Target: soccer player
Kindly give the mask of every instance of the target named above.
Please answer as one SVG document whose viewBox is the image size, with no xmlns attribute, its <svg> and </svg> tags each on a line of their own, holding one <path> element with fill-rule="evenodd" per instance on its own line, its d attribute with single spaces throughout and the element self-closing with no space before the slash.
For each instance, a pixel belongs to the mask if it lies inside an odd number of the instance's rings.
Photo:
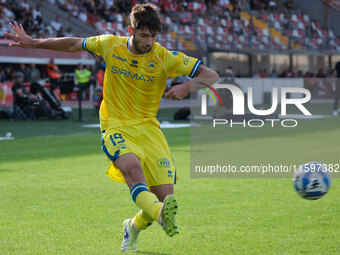
<svg viewBox="0 0 340 255">
<path fill-rule="evenodd" d="M 335 86 L 335 95 L 333 107 L 333 116 L 338 116 L 338 109 L 339 105 L 340 91 L 340 61 L 336 63 L 335 68 L 333 72 L 333 78 Z"/>
<path fill-rule="evenodd" d="M 106 63 L 106 68 L 104 82 L 104 95 L 100 110 L 100 123 L 102 134 L 102 148 L 111 163 L 107 171 L 108 176 L 117 181 L 128 185 L 132 199 L 141 210 L 132 218 L 124 221 L 124 235 L 121 250 L 125 252 L 136 250 L 137 238 L 140 231 L 145 229 L 156 221 L 162 226 L 167 235 L 172 236 L 178 233 L 175 216 L 178 208 L 177 201 L 173 194 L 176 180 L 176 168 L 168 145 L 156 117 L 161 98 L 164 92 L 167 78 L 185 75 L 196 78 L 210 85 L 219 80 L 216 72 L 201 64 L 201 61 L 176 51 L 169 51 L 156 42 L 157 37 L 161 30 L 161 22 L 157 7 L 147 4 L 139 4 L 134 6 L 130 15 L 131 25 L 128 29 L 130 37 L 123 37 L 111 35 L 104 35 L 86 38 L 65 37 L 61 38 L 34 39 L 26 34 L 21 24 L 11 24 L 14 34 L 6 33 L 14 42 L 9 43 L 10 47 L 38 48 L 70 52 L 87 51 L 94 56 L 102 56 Z M 187 96 L 194 83 L 194 79 L 185 83 L 173 87 L 164 96 L 176 100 L 180 100 Z"/>
</svg>

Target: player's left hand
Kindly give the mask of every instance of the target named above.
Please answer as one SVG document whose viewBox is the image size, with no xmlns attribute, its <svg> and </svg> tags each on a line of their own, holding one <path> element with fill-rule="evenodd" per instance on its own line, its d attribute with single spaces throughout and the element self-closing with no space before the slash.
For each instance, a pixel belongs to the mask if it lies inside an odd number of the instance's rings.
<svg viewBox="0 0 340 255">
<path fill-rule="evenodd" d="M 164 94 L 165 98 L 176 100 L 181 100 L 189 94 L 190 90 L 190 86 L 188 83 L 184 83 L 172 87 L 169 91 Z"/>
</svg>

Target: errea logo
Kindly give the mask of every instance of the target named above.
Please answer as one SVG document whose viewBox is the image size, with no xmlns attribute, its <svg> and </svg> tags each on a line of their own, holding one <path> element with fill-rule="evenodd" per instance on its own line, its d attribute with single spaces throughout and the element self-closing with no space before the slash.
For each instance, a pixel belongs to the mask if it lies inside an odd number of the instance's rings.
<svg viewBox="0 0 340 255">
<path fill-rule="evenodd" d="M 167 158 L 162 158 L 158 160 L 157 163 L 158 166 L 164 168 L 169 168 L 171 167 L 170 162 Z"/>
<path fill-rule="evenodd" d="M 139 61 L 135 60 L 130 61 L 132 62 L 130 65 L 130 66 L 135 67 L 137 68 L 138 66 L 138 62 Z"/>
</svg>

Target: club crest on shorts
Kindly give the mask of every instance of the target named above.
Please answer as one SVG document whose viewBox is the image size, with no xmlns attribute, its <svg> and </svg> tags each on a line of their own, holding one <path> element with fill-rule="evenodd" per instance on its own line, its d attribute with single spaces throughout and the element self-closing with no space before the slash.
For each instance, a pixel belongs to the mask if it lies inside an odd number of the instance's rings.
<svg viewBox="0 0 340 255">
<path fill-rule="evenodd" d="M 162 158 L 158 160 L 157 163 L 159 167 L 165 168 L 169 168 L 171 167 L 169 159 L 166 158 Z"/>
</svg>

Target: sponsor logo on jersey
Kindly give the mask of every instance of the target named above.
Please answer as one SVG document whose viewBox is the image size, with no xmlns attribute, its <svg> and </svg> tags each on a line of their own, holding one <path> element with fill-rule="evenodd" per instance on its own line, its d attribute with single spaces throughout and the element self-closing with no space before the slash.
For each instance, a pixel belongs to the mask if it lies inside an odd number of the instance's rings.
<svg viewBox="0 0 340 255">
<path fill-rule="evenodd" d="M 153 79 L 156 76 L 151 76 L 142 74 L 134 73 L 122 68 L 119 68 L 115 66 L 112 66 L 111 71 L 114 75 L 115 74 L 119 75 L 128 79 L 137 80 L 141 80 L 145 82 L 154 82 Z"/>
<path fill-rule="evenodd" d="M 125 62 L 128 61 L 126 59 L 121 57 L 114 54 L 113 53 L 112 57 L 118 60 Z"/>
<path fill-rule="evenodd" d="M 162 158 L 158 160 L 157 163 L 159 167 L 165 168 L 169 168 L 171 167 L 170 162 L 167 158 Z"/>
</svg>

